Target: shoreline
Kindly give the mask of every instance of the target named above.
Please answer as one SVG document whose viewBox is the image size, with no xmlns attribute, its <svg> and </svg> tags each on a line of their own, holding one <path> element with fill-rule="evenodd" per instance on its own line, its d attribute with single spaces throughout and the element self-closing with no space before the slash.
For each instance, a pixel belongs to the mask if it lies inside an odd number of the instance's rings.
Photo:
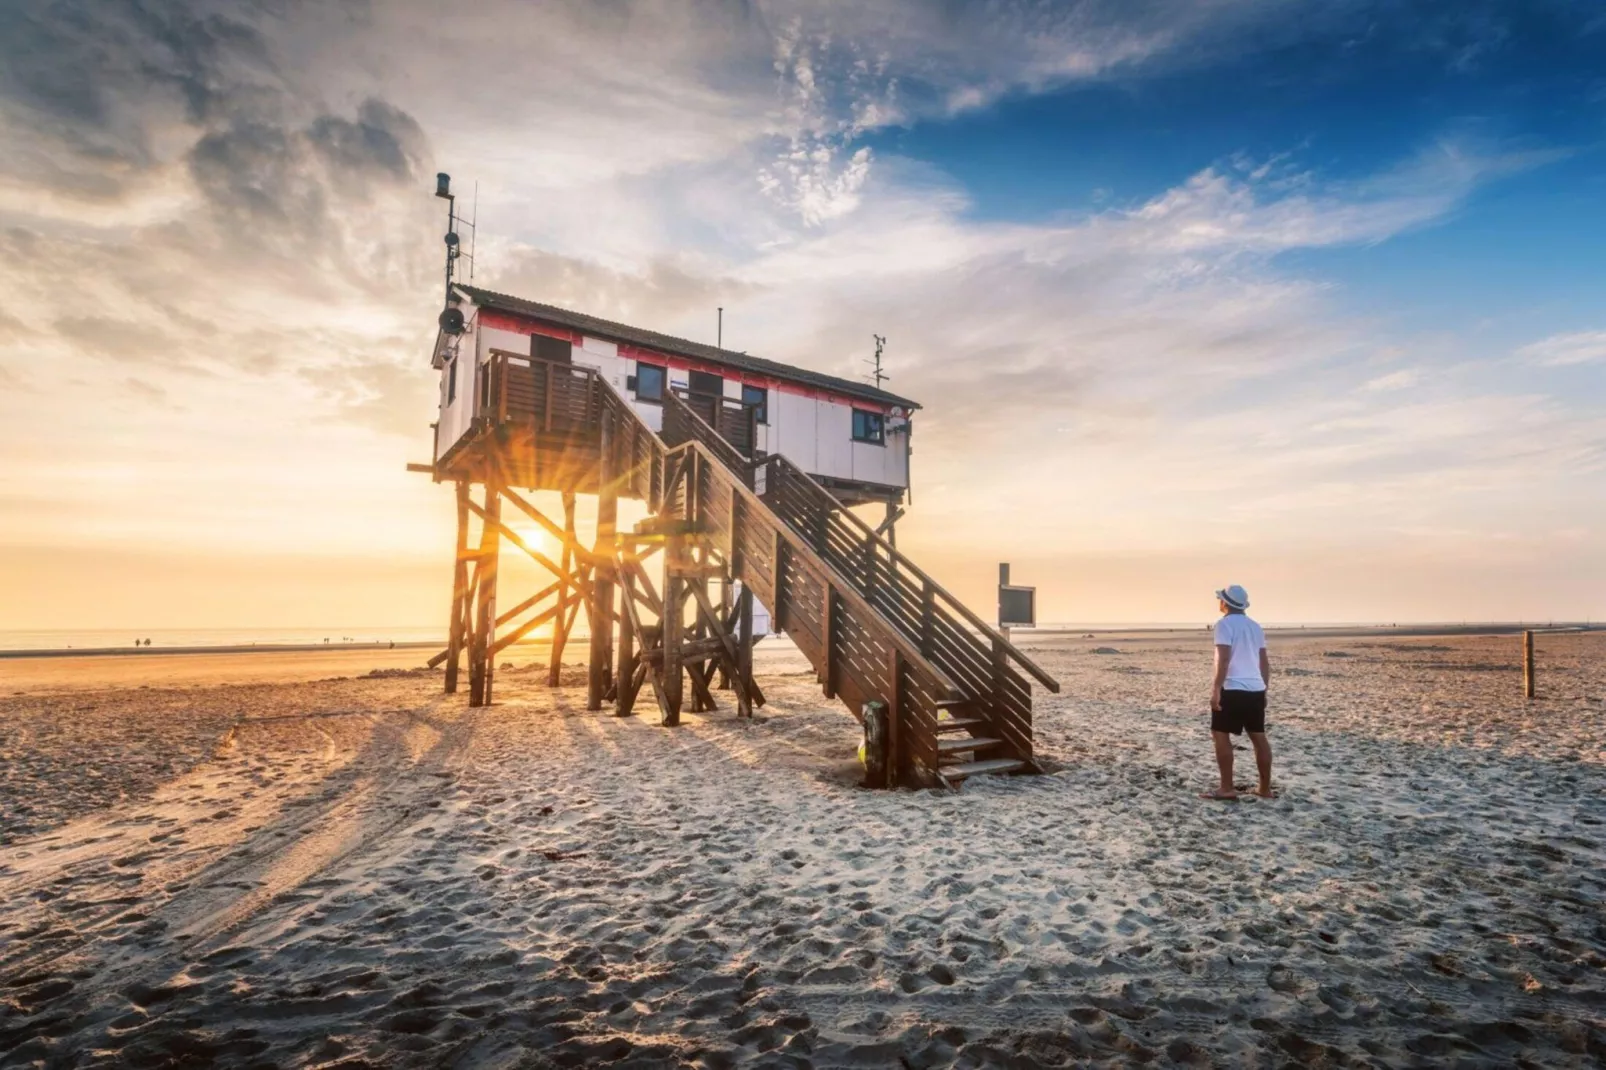
<svg viewBox="0 0 1606 1070">
<path fill-rule="evenodd" d="M 167 647 L 115 647 L 0 649 L 0 660 L 90 657 L 137 657 L 365 652 L 441 649 L 446 641 L 413 641 L 388 642 L 374 641 L 338 643 L 276 643 Z M 1508 636 L 1530 631 L 1541 634 L 1581 634 L 1606 630 L 1603 623 L 1549 622 L 1542 624 L 1517 623 L 1455 624 L 1264 626 L 1268 636 L 1279 638 L 1414 638 Z M 1119 638 L 1201 636 L 1210 626 L 1203 623 L 1195 626 L 1158 628 L 1138 626 L 1016 628 L 1011 637 L 1017 644 L 1038 639 L 1115 637 Z M 532 639 L 513 644 L 515 650 L 549 647 L 550 639 Z"/>
</svg>

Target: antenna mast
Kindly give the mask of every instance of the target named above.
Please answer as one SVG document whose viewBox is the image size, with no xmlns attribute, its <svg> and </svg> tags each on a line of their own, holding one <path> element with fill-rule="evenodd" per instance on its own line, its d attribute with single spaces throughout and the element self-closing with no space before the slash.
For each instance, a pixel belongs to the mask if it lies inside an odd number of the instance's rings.
<svg viewBox="0 0 1606 1070">
<path fill-rule="evenodd" d="M 865 361 L 873 366 L 872 377 L 875 386 L 880 389 L 883 382 L 889 380 L 890 376 L 883 372 L 883 351 L 886 340 L 885 336 L 873 334 L 875 345 L 874 361 Z"/>
<path fill-rule="evenodd" d="M 435 196 L 448 200 L 448 228 L 444 238 L 446 249 L 445 278 L 445 299 L 450 301 L 456 261 L 463 256 L 458 230 L 460 226 L 471 230 L 471 243 L 468 255 L 470 280 L 473 276 L 475 220 L 459 218 L 455 211 L 455 197 L 450 190 L 450 176 L 446 173 L 438 173 Z M 477 185 L 476 181 L 474 213 L 477 219 Z"/>
</svg>

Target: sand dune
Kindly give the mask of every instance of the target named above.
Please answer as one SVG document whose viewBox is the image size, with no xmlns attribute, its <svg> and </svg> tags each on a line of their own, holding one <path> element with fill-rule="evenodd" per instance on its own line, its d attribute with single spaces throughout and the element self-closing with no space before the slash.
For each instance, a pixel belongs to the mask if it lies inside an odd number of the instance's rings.
<svg viewBox="0 0 1606 1070">
<path fill-rule="evenodd" d="M 781 646 L 760 646 L 770 704 L 754 723 L 690 715 L 679 730 L 583 711 L 583 690 L 546 690 L 542 672 L 505 674 L 498 706 L 478 712 L 438 694 L 438 677 L 405 677 L 122 691 L 84 690 L 0 699 L 4 768 L 0 788 L 0 1062 L 11 1065 L 663 1066 L 1224 1065 L 1588 1065 L 1606 1056 L 1606 636 L 1543 636 L 1541 701 L 1522 702 L 1511 638 L 1283 640 L 1272 716 L 1282 800 L 1208 805 L 1194 797 L 1212 778 L 1201 699 L 1208 646 L 1203 636 L 1053 638 L 1040 653 L 1066 687 L 1039 704 L 1039 749 L 1057 771 L 1046 777 L 974 780 L 957 795 L 857 791 L 856 728 Z"/>
</svg>

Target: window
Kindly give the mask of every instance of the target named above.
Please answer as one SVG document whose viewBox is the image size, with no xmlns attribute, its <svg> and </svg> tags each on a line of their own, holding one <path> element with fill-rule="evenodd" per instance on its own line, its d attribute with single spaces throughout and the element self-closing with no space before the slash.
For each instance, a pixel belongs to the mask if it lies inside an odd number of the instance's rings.
<svg viewBox="0 0 1606 1070">
<path fill-rule="evenodd" d="M 742 389 L 742 403 L 754 409 L 756 422 L 760 424 L 767 424 L 767 390 L 763 387 L 744 385 Z"/>
<path fill-rule="evenodd" d="M 638 401 L 663 402 L 667 375 L 667 368 L 638 361 L 635 379 L 635 391 Z"/>
<path fill-rule="evenodd" d="M 880 445 L 884 445 L 884 415 L 879 413 L 855 409 L 852 414 L 852 437 L 854 441 Z"/>
<path fill-rule="evenodd" d="M 541 335 L 531 335 L 530 353 L 533 358 L 549 361 L 565 363 L 572 363 L 572 343 L 567 340 Z"/>
<path fill-rule="evenodd" d="M 446 364 L 446 405 L 449 406 L 454 403 L 456 395 L 457 358 L 455 354 Z"/>
<path fill-rule="evenodd" d="M 693 370 L 689 372 L 688 379 L 689 393 L 717 398 L 723 397 L 724 391 L 724 381 L 721 375 Z"/>
</svg>

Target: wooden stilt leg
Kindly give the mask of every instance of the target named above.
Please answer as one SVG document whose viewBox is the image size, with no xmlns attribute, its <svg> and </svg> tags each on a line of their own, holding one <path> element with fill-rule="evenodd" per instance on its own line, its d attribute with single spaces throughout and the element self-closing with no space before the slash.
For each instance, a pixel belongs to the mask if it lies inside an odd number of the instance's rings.
<svg viewBox="0 0 1606 1070">
<path fill-rule="evenodd" d="M 456 692 L 468 618 L 469 580 L 468 536 L 469 520 L 468 499 L 470 488 L 468 482 L 459 480 L 456 484 L 457 526 L 455 549 L 452 596 L 444 687 L 445 693 L 452 694 Z"/>
<path fill-rule="evenodd" d="M 678 726 L 683 699 L 683 677 L 682 656 L 684 617 L 684 592 L 685 582 L 679 571 L 684 562 L 683 540 L 679 536 L 671 535 L 664 553 L 664 582 L 663 613 L 661 622 L 662 636 L 662 690 L 665 702 L 663 723 L 667 726 Z"/>
<path fill-rule="evenodd" d="M 613 576 L 617 518 L 617 494 L 613 478 L 611 419 L 605 414 L 600 429 L 600 456 L 598 478 L 597 532 L 594 549 L 598 557 L 592 578 L 593 589 L 588 618 L 591 635 L 590 645 L 587 710 L 600 710 L 609 690 L 614 624 L 614 581 Z"/>
<path fill-rule="evenodd" d="M 474 636 L 470 661 L 470 706 L 490 705 L 493 695 L 496 596 L 499 544 L 500 493 L 497 484 L 487 482 L 485 489 L 484 513 L 486 520 L 482 527 L 476 578 L 477 617 L 474 623 Z"/>
<path fill-rule="evenodd" d="M 738 716 L 752 718 L 753 708 L 751 691 L 753 632 L 753 596 L 751 590 L 744 584 L 738 596 L 738 678 L 736 682 Z"/>
<path fill-rule="evenodd" d="M 720 617 L 722 621 L 729 618 L 734 602 L 734 597 L 729 576 L 721 580 Z M 733 687 L 729 671 L 721 664 L 719 671 L 717 686 L 719 690 L 729 690 Z"/>
<path fill-rule="evenodd" d="M 559 590 L 559 612 L 555 622 L 551 647 L 548 680 L 549 687 L 559 687 L 562 660 L 568 637 L 569 628 L 573 618 L 569 612 L 571 601 L 577 599 L 566 585 Z M 576 495 L 572 492 L 563 492 L 562 498 L 565 520 L 564 532 L 566 536 L 559 563 L 564 575 L 570 575 L 575 567 L 571 544 L 575 538 Z"/>
<path fill-rule="evenodd" d="M 619 634 L 617 652 L 617 669 L 615 678 L 616 716 L 626 716 L 632 713 L 636 690 L 634 679 L 636 669 L 634 611 L 632 602 L 633 586 L 623 568 L 618 567 L 616 558 L 620 607 L 618 617 Z"/>
</svg>

